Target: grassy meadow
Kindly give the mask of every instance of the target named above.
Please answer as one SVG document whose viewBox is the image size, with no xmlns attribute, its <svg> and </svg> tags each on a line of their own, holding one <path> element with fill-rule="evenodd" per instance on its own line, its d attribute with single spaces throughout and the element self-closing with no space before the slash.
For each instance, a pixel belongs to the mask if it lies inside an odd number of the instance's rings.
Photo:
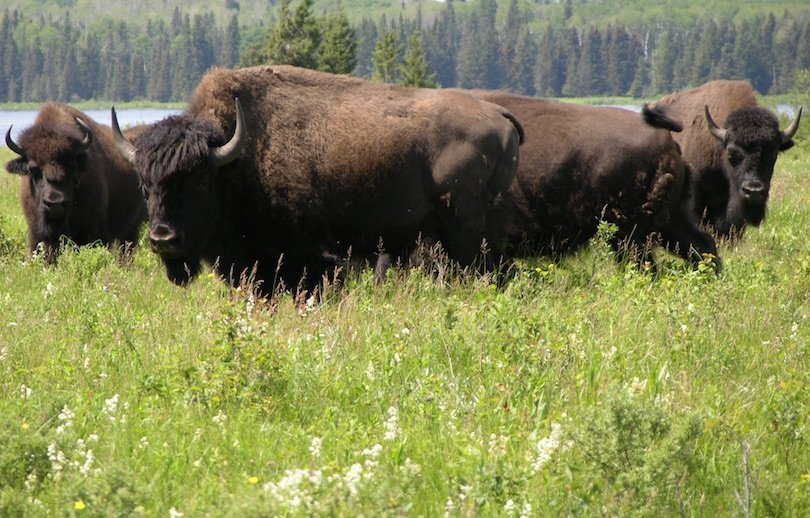
<svg viewBox="0 0 810 518">
<path fill-rule="evenodd" d="M 803 124 L 799 145 L 783 155 L 777 164 L 768 219 L 739 242 L 720 245 L 725 267 L 719 276 L 709 268 L 692 269 L 662 252 L 657 275 L 615 262 L 602 235 L 582 252 L 555 263 L 541 257 L 522 261 L 513 281 L 501 289 L 476 276 L 433 276 L 421 271 L 395 272 L 384 286 L 376 286 L 369 271 L 351 275 L 343 288 L 328 291 L 322 300 L 254 300 L 246 290 L 230 290 L 207 272 L 185 289 L 169 284 L 155 255 L 143 246 L 126 265 L 103 247 L 68 251 L 54 268 L 25 253 L 25 225 L 17 197 L 17 177 L 0 174 L 0 481 L 0 516 L 524 516 L 597 515 L 806 516 L 810 509 L 810 183 L 810 124 Z M 12 154 L 0 148 L 3 165 Z"/>
</svg>

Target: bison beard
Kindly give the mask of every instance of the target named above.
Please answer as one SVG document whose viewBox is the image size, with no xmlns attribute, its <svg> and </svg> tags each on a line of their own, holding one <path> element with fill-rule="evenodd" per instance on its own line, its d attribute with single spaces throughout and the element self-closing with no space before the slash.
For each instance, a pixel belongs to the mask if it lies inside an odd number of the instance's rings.
<svg viewBox="0 0 810 518">
<path fill-rule="evenodd" d="M 186 258 L 179 258 L 177 259 L 162 257 L 168 278 L 176 285 L 186 285 L 195 277 L 199 274 L 201 266 L 201 259 L 193 260 Z"/>
</svg>

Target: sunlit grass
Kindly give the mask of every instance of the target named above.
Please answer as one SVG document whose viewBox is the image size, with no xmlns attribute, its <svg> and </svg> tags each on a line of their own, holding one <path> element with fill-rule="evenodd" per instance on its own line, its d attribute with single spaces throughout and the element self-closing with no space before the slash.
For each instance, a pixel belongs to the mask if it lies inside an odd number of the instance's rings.
<svg viewBox="0 0 810 518">
<path fill-rule="evenodd" d="M 614 262 L 603 240 L 556 263 L 542 257 L 523 261 L 511 282 L 500 289 L 484 278 L 451 277 L 441 284 L 422 271 L 392 273 L 388 283 L 377 287 L 369 271 L 350 276 L 345 286 L 310 304 L 283 296 L 269 304 L 228 288 L 206 272 L 186 289 L 169 284 L 155 255 L 142 247 L 128 266 L 101 247 L 69 251 L 51 268 L 24 252 L 25 224 L 19 212 L 15 177 L 0 175 L 0 240 L 9 243 L 0 267 L 0 514 L 18 516 L 66 515 L 229 516 L 310 515 L 519 516 L 661 514 L 668 515 L 799 514 L 810 507 L 807 387 L 810 381 L 810 248 L 806 236 L 810 215 L 806 177 L 810 156 L 804 142 L 780 158 L 774 182 L 771 212 L 761 229 L 749 229 L 743 241 L 722 244 L 723 274 L 695 270 L 662 253 L 657 276 Z"/>
</svg>

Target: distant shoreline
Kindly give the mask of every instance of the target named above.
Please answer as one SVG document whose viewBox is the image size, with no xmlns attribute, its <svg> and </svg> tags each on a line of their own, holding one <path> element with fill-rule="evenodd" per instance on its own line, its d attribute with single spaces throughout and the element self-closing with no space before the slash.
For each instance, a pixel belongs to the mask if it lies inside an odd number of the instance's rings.
<svg viewBox="0 0 810 518">
<path fill-rule="evenodd" d="M 181 110 L 185 108 L 188 103 L 182 102 L 133 101 L 127 102 L 97 101 L 94 100 L 90 101 L 83 101 L 63 103 L 74 107 L 83 111 L 92 110 L 100 110 L 109 109 L 114 106 L 118 109 L 156 109 Z M 0 104 L 0 111 L 38 111 L 47 101 L 42 102 L 1 103 Z"/>
</svg>

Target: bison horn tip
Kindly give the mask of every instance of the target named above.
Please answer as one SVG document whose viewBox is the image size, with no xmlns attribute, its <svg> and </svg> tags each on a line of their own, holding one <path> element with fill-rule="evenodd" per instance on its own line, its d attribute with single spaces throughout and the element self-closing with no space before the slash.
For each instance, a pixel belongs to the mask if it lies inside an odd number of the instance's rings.
<svg viewBox="0 0 810 518">
<path fill-rule="evenodd" d="M 5 136 L 5 140 L 6 144 L 12 151 L 21 156 L 25 156 L 25 153 L 21 147 L 14 142 L 11 136 L 11 132 L 13 127 L 13 123 L 7 131 Z"/>
<path fill-rule="evenodd" d="M 121 131 L 114 106 L 111 109 L 111 119 L 114 139 L 116 147 L 123 158 L 125 158 L 129 163 L 134 164 L 137 151 L 133 144 L 124 137 Z"/>
<path fill-rule="evenodd" d="M 217 148 L 211 148 L 211 155 L 217 167 L 226 165 L 232 162 L 238 158 L 246 141 L 244 134 L 244 130 L 245 124 L 243 111 L 238 98 L 234 98 L 235 105 L 236 119 L 234 133 L 230 140 L 225 144 Z"/>
</svg>

